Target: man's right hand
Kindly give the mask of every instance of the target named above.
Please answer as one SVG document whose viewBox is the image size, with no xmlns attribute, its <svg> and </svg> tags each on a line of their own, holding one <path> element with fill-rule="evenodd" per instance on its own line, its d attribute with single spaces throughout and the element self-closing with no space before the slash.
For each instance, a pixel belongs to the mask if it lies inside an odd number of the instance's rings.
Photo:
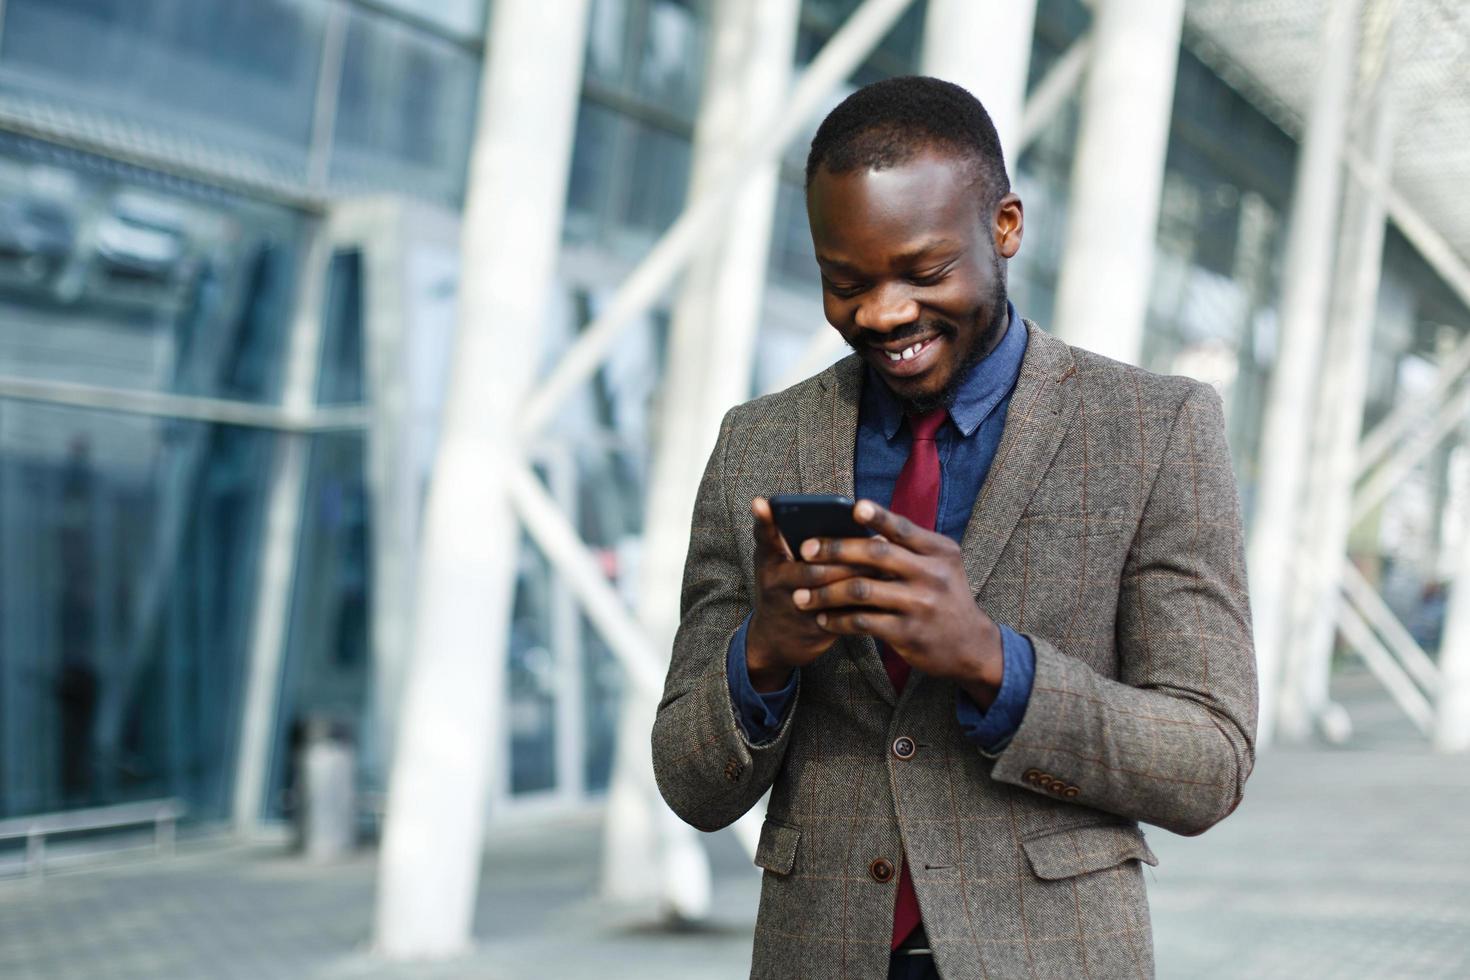
<svg viewBox="0 0 1470 980">
<path fill-rule="evenodd" d="M 765 693 L 779 690 L 788 684 L 792 670 L 815 661 L 835 643 L 834 635 L 815 624 L 815 614 L 802 611 L 794 604 L 793 593 L 799 589 L 811 589 L 863 574 L 863 569 L 851 565 L 810 563 L 795 559 L 776 526 L 769 502 L 764 496 L 752 500 L 751 510 L 754 516 L 755 570 L 758 589 L 753 613 L 746 637 L 746 661 L 751 682 L 756 691 Z"/>
</svg>

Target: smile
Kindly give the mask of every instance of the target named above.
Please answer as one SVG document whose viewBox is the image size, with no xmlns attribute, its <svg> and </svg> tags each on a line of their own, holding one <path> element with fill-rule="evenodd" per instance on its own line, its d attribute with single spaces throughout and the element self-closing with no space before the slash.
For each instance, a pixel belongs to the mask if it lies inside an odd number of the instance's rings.
<svg viewBox="0 0 1470 980">
<path fill-rule="evenodd" d="M 915 357 L 932 342 L 932 339 L 917 342 L 899 351 L 884 351 L 889 361 L 894 362 L 902 360 L 911 360 Z"/>
<path fill-rule="evenodd" d="M 908 378 L 923 374 L 931 368 L 942 345 L 938 342 L 943 339 L 943 334 L 932 336 L 910 343 L 906 346 L 895 350 L 874 346 L 875 363 L 884 373 L 893 378 Z"/>
</svg>

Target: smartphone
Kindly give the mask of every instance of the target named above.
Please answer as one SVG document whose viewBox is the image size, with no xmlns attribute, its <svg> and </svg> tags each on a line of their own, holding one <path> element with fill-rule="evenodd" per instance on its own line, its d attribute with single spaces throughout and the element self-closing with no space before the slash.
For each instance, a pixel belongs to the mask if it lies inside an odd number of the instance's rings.
<svg viewBox="0 0 1470 980">
<path fill-rule="evenodd" d="M 777 494 L 769 498 L 775 522 L 793 555 L 800 559 L 800 545 L 809 538 L 845 538 L 875 536 L 876 532 L 856 522 L 853 516 L 854 500 L 843 496 L 806 494 Z"/>
</svg>

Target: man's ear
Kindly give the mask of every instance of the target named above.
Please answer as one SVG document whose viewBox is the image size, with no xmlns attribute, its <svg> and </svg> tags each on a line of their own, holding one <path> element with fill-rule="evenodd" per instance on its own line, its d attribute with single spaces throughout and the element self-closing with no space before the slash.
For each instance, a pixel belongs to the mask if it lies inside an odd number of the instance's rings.
<svg viewBox="0 0 1470 980">
<path fill-rule="evenodd" d="M 1021 245 L 1024 225 L 1024 209 L 1020 198 L 1014 192 L 1005 194 L 996 207 L 993 225 L 993 237 L 997 253 L 1003 258 L 1010 259 L 1016 255 Z"/>
</svg>

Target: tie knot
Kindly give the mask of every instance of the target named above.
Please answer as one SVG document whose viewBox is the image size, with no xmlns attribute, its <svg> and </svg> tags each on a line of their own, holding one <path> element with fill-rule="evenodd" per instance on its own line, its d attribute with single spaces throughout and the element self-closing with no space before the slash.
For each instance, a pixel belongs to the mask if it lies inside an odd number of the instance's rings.
<svg viewBox="0 0 1470 980">
<path fill-rule="evenodd" d="M 920 415 L 909 415 L 908 418 L 913 436 L 915 441 L 933 441 L 938 430 L 948 418 L 948 408 L 939 408 Z"/>
</svg>

